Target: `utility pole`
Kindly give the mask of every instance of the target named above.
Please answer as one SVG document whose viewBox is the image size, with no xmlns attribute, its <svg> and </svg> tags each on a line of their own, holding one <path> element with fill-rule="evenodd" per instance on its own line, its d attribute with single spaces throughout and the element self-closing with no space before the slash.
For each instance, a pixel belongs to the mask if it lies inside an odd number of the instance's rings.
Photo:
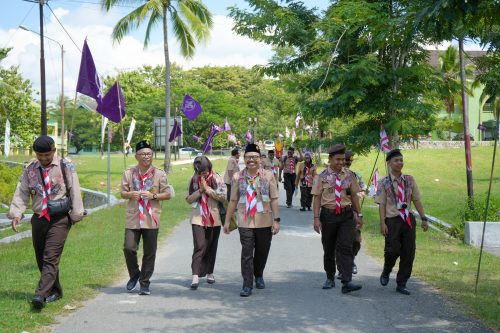
<svg viewBox="0 0 500 333">
<path fill-rule="evenodd" d="M 471 198 L 473 197 L 473 186 L 472 169 L 471 146 L 471 142 L 469 126 L 468 106 L 466 98 L 467 98 L 466 93 L 465 86 L 467 83 L 465 73 L 464 55 L 463 44 L 463 39 L 461 36 L 459 39 L 459 51 L 460 67 L 461 89 L 462 104 L 463 116 L 464 138 L 466 165 L 467 189 L 468 197 Z"/>
<path fill-rule="evenodd" d="M 45 69 L 44 46 L 44 33 L 43 26 L 44 28 L 43 17 L 43 12 L 44 0 L 39 0 L 40 25 L 40 43 L 41 47 L 40 52 L 40 65 L 41 87 L 41 135 L 47 135 L 47 122 L 46 101 L 46 92 Z"/>
</svg>

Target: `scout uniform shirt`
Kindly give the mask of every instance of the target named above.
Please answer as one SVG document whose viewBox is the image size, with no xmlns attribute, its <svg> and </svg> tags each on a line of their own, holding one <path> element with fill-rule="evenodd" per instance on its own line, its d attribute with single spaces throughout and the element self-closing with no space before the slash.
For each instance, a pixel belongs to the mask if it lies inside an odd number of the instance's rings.
<svg viewBox="0 0 500 333">
<path fill-rule="evenodd" d="M 415 200 L 416 201 L 420 200 L 420 192 L 413 177 L 409 175 L 404 175 L 402 174 L 400 178 L 396 178 L 391 173 L 390 176 L 386 176 L 379 181 L 375 198 L 375 202 L 378 204 L 385 204 L 386 210 L 386 217 L 389 218 L 400 216 L 400 212 L 397 208 L 397 200 L 398 186 L 397 182 L 399 181 L 403 183 L 405 194 L 405 201 L 408 207 L 409 212 L 413 214 L 411 207 L 411 201 Z"/>
<path fill-rule="evenodd" d="M 298 157 L 294 156 L 290 157 L 288 155 L 283 157 L 283 173 L 286 173 L 295 174 L 298 167 L 298 163 L 299 161 Z M 291 164 L 293 160 L 294 165 L 294 169 L 292 172 Z"/>
<path fill-rule="evenodd" d="M 308 177 L 309 181 L 307 183 L 306 180 L 306 175 L 304 171 L 305 171 L 306 166 L 305 162 L 303 162 L 299 164 L 297 175 L 300 173 L 300 179 L 297 180 L 297 184 L 298 184 L 302 187 L 311 187 L 313 183 L 314 178 L 316 175 L 316 165 L 312 164 L 312 166 L 308 168 L 309 175 Z"/>
<path fill-rule="evenodd" d="M 227 190 L 226 185 L 218 174 L 214 172 L 213 176 L 217 184 L 217 189 L 215 189 L 208 187 L 205 192 L 208 196 L 208 209 L 214 219 L 214 223 L 213 227 L 221 226 L 221 223 L 219 211 L 219 203 L 225 201 L 227 194 Z M 195 225 L 204 226 L 200 199 L 201 195 L 198 183 L 199 175 L 194 175 L 192 180 L 194 192 L 186 197 L 186 201 L 194 206 L 191 213 L 191 224 Z M 211 223 L 208 221 L 205 227 L 212 227 Z"/>
<path fill-rule="evenodd" d="M 159 228 L 160 222 L 160 217 L 161 209 L 159 200 L 148 200 L 151 206 L 151 210 L 153 215 L 153 220 L 147 208 L 144 208 L 144 224 L 141 226 L 139 214 L 140 213 L 138 200 L 130 199 L 129 198 L 126 210 L 126 217 L 125 228 L 130 229 L 155 229 Z M 168 181 L 166 173 L 162 170 L 155 167 L 151 166 L 148 172 L 151 172 L 151 176 L 144 181 L 143 190 L 158 194 L 161 193 L 170 193 L 171 191 L 168 185 Z M 138 166 L 125 170 L 122 178 L 121 187 L 122 191 L 128 192 L 135 191 L 141 191 L 140 171 Z"/>
<path fill-rule="evenodd" d="M 231 178 L 229 172 L 230 171 L 232 171 L 233 174 L 240 171 L 239 166 L 239 161 L 235 157 L 231 156 L 228 161 L 227 167 L 224 176 L 224 183 L 227 184 L 231 184 Z"/>
<path fill-rule="evenodd" d="M 43 168 L 38 160 L 33 160 L 26 168 L 21 176 L 14 194 L 8 215 L 9 219 L 18 218 L 22 218 L 30 199 L 32 200 L 32 209 L 35 214 L 40 214 L 42 210 L 43 195 L 44 190 L 42 177 L 40 173 L 41 168 Z M 69 212 L 70 219 L 74 222 L 79 221 L 84 217 L 84 210 L 79 182 L 74 165 L 69 159 L 61 159 L 55 155 L 48 171 L 50 181 L 51 189 L 49 200 L 57 200 L 66 197 L 66 187 L 62 173 L 61 163 L 64 163 L 65 172 L 69 188 L 69 192 L 72 203 L 72 208 Z"/>
<path fill-rule="evenodd" d="M 324 170 L 318 175 L 314 177 L 311 193 L 313 195 L 321 195 L 321 207 L 329 209 L 336 209 L 335 186 L 335 182 L 337 173 L 329 167 Z M 345 168 L 343 168 L 338 174 L 341 181 L 341 185 L 342 189 L 341 194 L 341 209 L 352 205 L 351 195 L 356 194 L 360 191 L 359 185 L 353 172 L 352 172 Z"/>
<path fill-rule="evenodd" d="M 247 168 L 235 174 L 232 181 L 231 188 L 231 192 L 230 201 L 237 201 L 237 215 L 238 227 L 245 228 L 258 228 L 271 227 L 273 223 L 273 217 L 271 207 L 271 199 L 278 199 L 278 193 L 276 180 L 271 171 L 259 169 L 258 173 L 258 177 L 254 183 L 254 187 L 257 193 L 257 206 L 262 205 L 262 212 L 258 209 L 254 217 L 251 217 L 248 213 L 245 219 L 246 201 L 246 194 L 248 185 L 247 180 Z"/>
<path fill-rule="evenodd" d="M 263 161 L 263 168 L 272 172 L 276 179 L 278 178 L 279 162 L 277 158 L 273 158 L 273 160 L 272 160 L 268 157 L 266 157 Z"/>
</svg>

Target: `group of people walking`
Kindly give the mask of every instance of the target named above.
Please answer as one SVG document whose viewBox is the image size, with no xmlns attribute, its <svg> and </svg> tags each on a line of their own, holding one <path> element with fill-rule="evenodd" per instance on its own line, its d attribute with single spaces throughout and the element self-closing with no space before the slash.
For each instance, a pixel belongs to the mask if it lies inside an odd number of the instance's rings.
<svg viewBox="0 0 500 333">
<path fill-rule="evenodd" d="M 352 275 L 358 273 L 354 259 L 360 247 L 363 218 L 360 201 L 366 188 L 359 175 L 349 169 L 354 155 L 343 145 L 335 145 L 328 150 L 328 166 L 318 173 L 310 152 L 299 151 L 297 157 L 293 148 L 280 160 L 275 159 L 272 149 L 264 159 L 257 145 L 249 143 L 243 153 L 244 169 L 239 168 L 240 150 L 233 149 L 223 178 L 213 170 L 211 161 L 205 156 L 197 156 L 193 163 L 194 174 L 189 181 L 186 202 L 192 206 L 190 217 L 193 241 L 191 290 L 199 289 L 200 278 L 206 278 L 207 283 L 213 284 L 218 242 L 221 230 L 227 235 L 237 227 L 241 245 L 241 272 L 243 280 L 240 296 L 245 297 L 252 295 L 253 288 L 265 289 L 264 273 L 273 236 L 279 233 L 281 220 L 278 202 L 278 183 L 284 180 L 287 208 L 291 208 L 294 191 L 300 186 L 300 211 L 313 211 L 313 229 L 320 234 L 323 247 L 323 263 L 326 276 L 323 289 L 335 288 L 335 274 L 341 281 L 343 294 L 359 290 L 363 286 L 352 282 Z M 16 230 L 31 197 L 34 214 L 32 218 L 33 244 L 41 277 L 31 304 L 37 309 L 62 297 L 58 266 L 66 238 L 72 224 L 82 219 L 84 214 L 78 179 L 74 166 L 68 159 L 57 157 L 54 141 L 49 136 L 40 136 L 33 144 L 37 159 L 28 165 L 20 179 L 9 212 L 12 222 L 12 228 Z M 130 291 L 139 286 L 139 295 L 150 295 L 150 280 L 154 270 L 161 209 L 160 201 L 168 200 L 175 194 L 165 172 L 153 166 L 153 150 L 147 141 L 139 141 L 135 148 L 137 165 L 124 171 L 121 183 L 121 197 L 128 200 L 125 215 L 124 257 L 130 278 L 125 288 Z M 424 232 L 428 227 L 418 188 L 413 177 L 402 173 L 403 154 L 397 149 L 390 152 L 386 158 L 389 174 L 380 181 L 375 199 L 379 206 L 381 232 L 385 238 L 385 260 L 380 282 L 384 286 L 388 284 L 390 274 L 398 257 L 400 262 L 397 278 L 397 292 L 407 295 L 411 294 L 406 285 L 411 273 L 415 251 L 415 218 L 412 211 L 412 201 L 421 218 Z M 140 268 L 137 253 L 141 237 L 143 241 L 143 258 Z M 69 201 L 69 206 L 64 206 L 64 200 Z"/>
</svg>

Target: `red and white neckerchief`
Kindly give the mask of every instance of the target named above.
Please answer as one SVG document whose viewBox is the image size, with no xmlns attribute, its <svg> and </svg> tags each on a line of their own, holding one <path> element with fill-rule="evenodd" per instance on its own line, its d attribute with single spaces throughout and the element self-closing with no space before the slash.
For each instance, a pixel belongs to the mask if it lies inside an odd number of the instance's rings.
<svg viewBox="0 0 500 333">
<path fill-rule="evenodd" d="M 312 167 L 306 167 L 308 166 L 304 165 L 304 176 L 307 187 L 310 187 L 312 185 L 311 168 Z"/>
<path fill-rule="evenodd" d="M 290 163 L 289 161 L 290 173 L 295 173 L 295 158 L 293 155 L 290 159 L 289 157 Z"/>
<path fill-rule="evenodd" d="M 271 169 L 273 173 L 273 174 L 277 174 L 278 170 L 278 168 L 274 161 L 274 158 L 271 162 Z"/>
<path fill-rule="evenodd" d="M 214 226 L 215 222 L 214 218 L 208 206 L 209 197 L 208 196 L 204 191 L 202 194 L 201 192 L 200 203 L 200 213 L 202 217 L 203 226 L 207 229 L 207 219 L 209 220 L 212 227 Z M 205 179 L 207 184 L 210 184 L 213 175 L 212 171 Z M 198 179 L 198 188 L 200 188 L 201 178 L 200 176 Z"/>
<path fill-rule="evenodd" d="M 152 212 L 152 208 L 149 199 L 145 198 L 142 198 L 142 196 L 140 196 L 138 202 L 140 225 L 141 227 L 144 226 L 145 221 L 144 212 L 146 209 L 149 214 L 151 218 L 158 227 L 159 223 L 154 216 Z M 152 177 L 154 173 L 154 168 L 150 168 L 144 175 L 139 174 L 140 185 L 140 189 L 141 193 L 144 190 L 145 186 L 145 182 L 147 179 Z"/>
<path fill-rule="evenodd" d="M 46 168 L 42 168 L 43 172 L 43 181 L 45 185 L 45 189 L 46 190 L 42 191 L 43 195 L 42 202 L 42 210 L 39 216 L 39 218 L 45 217 L 47 219 L 46 220 L 50 221 L 50 216 L 48 210 L 47 203 L 50 199 L 51 191 L 51 185 L 49 175 L 49 171 L 54 165 L 52 164 Z"/>
<path fill-rule="evenodd" d="M 398 197 L 398 203 L 401 205 L 405 203 L 406 203 L 406 196 L 403 182 L 397 180 L 398 190 L 398 194 L 397 199 Z M 412 224 L 410 219 L 409 212 L 408 208 L 404 208 L 399 210 L 400 215 L 403 220 L 407 223 L 411 230 Z"/>
<path fill-rule="evenodd" d="M 256 181 L 257 181 L 259 177 L 259 173 L 257 173 L 257 175 L 253 177 L 252 177 L 247 174 L 246 177 L 247 184 L 246 193 L 245 216 L 245 220 L 246 220 L 248 216 L 253 217 L 254 217 L 257 211 L 257 195 L 255 187 Z"/>
<path fill-rule="evenodd" d="M 341 199 L 342 183 L 340 178 L 338 174 L 336 174 L 335 177 L 335 192 L 336 210 L 336 214 L 339 215 L 341 214 Z"/>
</svg>

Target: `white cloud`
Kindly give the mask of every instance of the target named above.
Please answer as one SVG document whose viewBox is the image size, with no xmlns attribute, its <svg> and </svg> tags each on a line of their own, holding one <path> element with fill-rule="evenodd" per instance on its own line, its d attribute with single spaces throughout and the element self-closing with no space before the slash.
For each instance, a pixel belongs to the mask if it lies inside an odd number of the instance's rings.
<svg viewBox="0 0 500 333">
<path fill-rule="evenodd" d="M 138 34 L 127 36 L 119 43 L 113 43 L 111 38 L 112 28 L 123 14 L 115 10 L 106 14 L 94 6 L 85 5 L 72 12 L 62 8 L 53 9 L 80 50 L 86 37 L 100 75 L 112 75 L 120 71 L 128 70 L 140 67 L 145 64 L 152 65 L 162 65 L 164 60 L 162 43 L 151 43 L 147 49 L 143 49 L 143 36 Z M 266 63 L 272 54 L 271 47 L 237 35 L 231 31 L 233 20 L 224 16 L 215 16 L 210 40 L 204 45 L 199 45 L 193 59 L 186 60 L 180 55 L 178 42 L 169 37 L 170 60 L 180 64 L 185 68 L 190 68 L 208 65 L 215 66 L 241 65 L 247 67 Z M 24 77 L 32 81 L 34 90 L 40 91 L 40 78 L 39 59 L 40 55 L 39 36 L 33 33 L 19 29 L 0 30 L 0 40 L 10 40 L 8 47 L 14 47 L 7 58 L 2 62 L 2 66 L 18 65 Z M 73 98 L 78 76 L 81 53 L 53 17 L 46 25 L 45 35 L 50 37 L 64 45 L 64 71 L 65 95 Z M 61 93 L 61 67 L 60 46 L 55 43 L 45 40 L 45 50 L 47 98 L 54 99 Z M 161 27 L 157 27 L 153 41 L 161 40 Z M 34 31 L 39 30 L 30 26 Z"/>
</svg>

